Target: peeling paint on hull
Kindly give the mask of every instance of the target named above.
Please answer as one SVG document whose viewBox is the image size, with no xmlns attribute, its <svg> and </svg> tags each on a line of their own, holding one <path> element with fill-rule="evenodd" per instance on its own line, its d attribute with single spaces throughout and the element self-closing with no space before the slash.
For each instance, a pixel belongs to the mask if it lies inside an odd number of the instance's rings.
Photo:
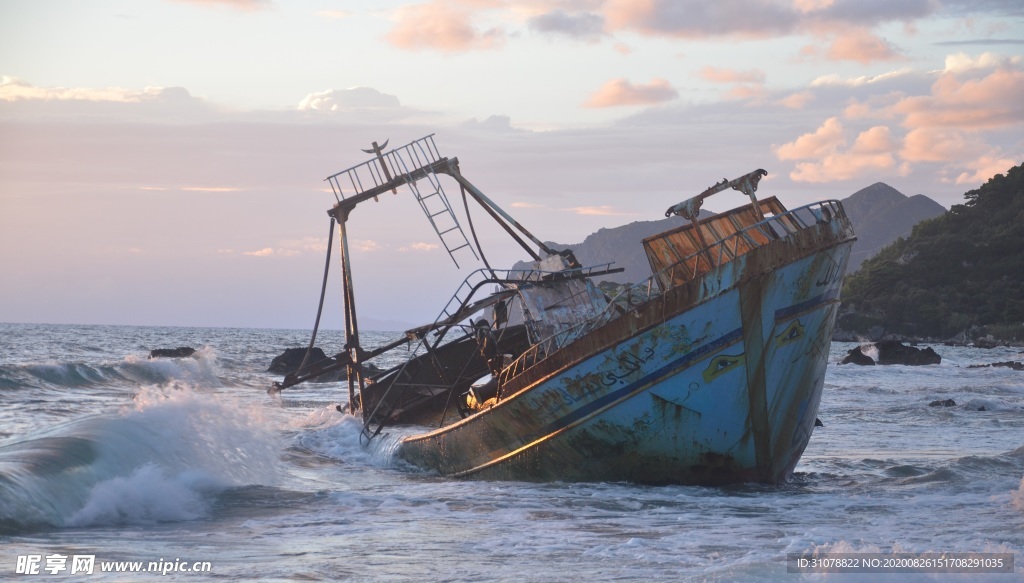
<svg viewBox="0 0 1024 583">
<path fill-rule="evenodd" d="M 838 306 L 840 288 L 853 239 L 852 234 L 822 222 L 787 238 L 763 245 L 644 304 L 588 334 L 514 380 L 510 396 L 489 409 L 433 432 L 404 438 L 398 447 L 398 455 L 411 463 L 450 476 L 490 479 L 588 481 L 629 481 L 642 483 L 721 484 L 752 481 L 779 483 L 789 478 L 810 438 L 821 397 L 831 335 Z"/>
</svg>

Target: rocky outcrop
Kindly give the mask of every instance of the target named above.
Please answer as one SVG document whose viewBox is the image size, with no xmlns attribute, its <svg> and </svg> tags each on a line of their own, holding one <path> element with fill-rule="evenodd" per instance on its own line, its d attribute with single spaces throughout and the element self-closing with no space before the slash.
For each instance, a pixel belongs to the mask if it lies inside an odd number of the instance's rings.
<svg viewBox="0 0 1024 583">
<path fill-rule="evenodd" d="M 849 350 L 847 356 L 838 364 L 876 365 L 875 361 L 869 356 L 863 353 L 860 347 Z"/>
<path fill-rule="evenodd" d="M 970 365 L 966 368 L 975 368 L 998 367 L 1003 367 L 1010 368 L 1017 371 L 1024 371 L 1024 363 L 1017 361 L 1007 361 L 1005 362 L 999 362 L 988 364 Z"/>
<path fill-rule="evenodd" d="M 950 398 L 951 399 L 940 400 L 936 400 L 929 403 L 929 407 L 952 407 L 956 406 L 956 402 Z"/>
<path fill-rule="evenodd" d="M 280 355 L 274 358 L 267 372 L 286 375 L 296 372 L 304 359 L 307 348 L 288 348 Z M 311 380 L 314 382 L 332 382 L 347 380 L 347 366 L 321 374 Z M 323 366 L 333 364 L 334 359 L 326 355 L 320 347 L 314 347 L 307 362 L 307 368 L 319 363 Z M 368 363 L 363 365 L 364 374 L 371 375 L 379 373 L 381 369 L 372 364 Z"/>
<path fill-rule="evenodd" d="M 280 355 L 274 358 L 266 372 L 286 375 L 296 371 L 301 364 L 307 351 L 307 348 L 288 348 Z M 309 359 L 308 364 L 319 362 L 328 358 L 322 349 L 318 347 L 314 347 Z"/>
<path fill-rule="evenodd" d="M 881 365 L 891 365 L 895 364 L 915 366 L 937 364 L 941 364 L 941 356 L 930 347 L 919 349 L 894 340 L 884 340 L 871 344 L 867 344 L 850 350 L 840 364 Z M 864 352 L 873 348 L 878 354 L 877 363 Z"/>
<path fill-rule="evenodd" d="M 915 366 L 937 364 L 941 364 L 941 357 L 930 346 L 923 349 L 905 345 L 898 341 L 887 340 L 874 343 L 878 351 L 878 364 L 886 365 L 891 364 L 899 364 Z"/>
<path fill-rule="evenodd" d="M 172 349 L 155 349 L 151 351 L 149 357 L 150 359 L 159 358 L 177 358 L 190 357 L 195 353 L 195 349 L 190 347 L 179 347 Z"/>
</svg>

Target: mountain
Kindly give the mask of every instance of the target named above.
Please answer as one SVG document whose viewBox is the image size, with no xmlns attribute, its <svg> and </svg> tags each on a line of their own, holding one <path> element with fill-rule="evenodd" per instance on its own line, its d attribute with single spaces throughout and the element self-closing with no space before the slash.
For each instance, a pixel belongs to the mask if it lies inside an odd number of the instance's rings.
<svg viewBox="0 0 1024 583">
<path fill-rule="evenodd" d="M 900 238 L 863 263 L 860 270 L 847 277 L 843 291 L 843 312 L 839 324 L 844 330 L 860 333 L 873 326 L 883 328 L 889 333 L 915 337 L 948 338 L 963 333 L 968 337 L 980 334 L 978 328 L 987 327 L 987 333 L 1005 340 L 1024 338 L 1024 166 L 1015 166 L 1005 174 L 997 174 L 978 189 L 965 192 L 965 203 L 953 206 L 949 212 L 916 225 L 908 238 Z"/>
<path fill-rule="evenodd" d="M 932 199 L 920 194 L 908 197 L 885 183 L 879 182 L 858 191 L 841 201 L 852 223 L 858 239 L 853 246 L 847 273 L 855 272 L 864 260 L 875 255 L 884 247 L 899 238 L 909 236 L 914 225 L 921 221 L 941 215 L 947 210 Z"/>
</svg>

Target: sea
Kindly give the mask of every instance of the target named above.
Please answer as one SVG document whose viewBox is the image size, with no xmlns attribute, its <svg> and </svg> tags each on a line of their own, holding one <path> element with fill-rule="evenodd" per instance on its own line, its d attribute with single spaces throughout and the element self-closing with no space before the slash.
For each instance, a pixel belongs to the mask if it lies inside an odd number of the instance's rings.
<svg viewBox="0 0 1024 583">
<path fill-rule="evenodd" d="M 744 484 L 725 487 L 653 486 L 624 483 L 537 483 L 449 479 L 405 465 L 392 454 L 400 431 L 360 446 L 360 421 L 344 412 L 348 386 L 338 382 L 301 384 L 274 397 L 266 391 L 278 377 L 265 371 L 285 348 L 307 346 L 309 330 L 0 324 L 0 580 L 277 581 L 1024 581 L 1024 372 L 980 365 L 1024 359 L 1021 348 L 934 347 L 943 363 L 927 367 L 838 365 L 853 343 L 833 343 L 817 427 L 791 481 L 781 485 Z M 795 568 L 792 557 L 921 557 L 931 552 L 1015 558 L 1011 572 L 993 573 L 939 571 L 807 572 Z M 338 331 L 321 331 L 318 343 L 329 355 L 340 351 L 344 339 Z M 149 359 L 151 349 L 195 347 L 192 357 Z M 364 346 L 395 340 L 398 333 L 363 333 Z M 931 405 L 951 398 L 952 406 Z"/>
</svg>

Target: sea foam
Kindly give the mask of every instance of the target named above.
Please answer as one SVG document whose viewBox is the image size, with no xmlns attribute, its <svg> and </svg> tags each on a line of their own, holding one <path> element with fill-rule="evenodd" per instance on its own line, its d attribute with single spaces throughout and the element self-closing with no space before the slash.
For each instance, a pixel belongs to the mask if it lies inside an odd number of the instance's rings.
<svg viewBox="0 0 1024 583">
<path fill-rule="evenodd" d="M 117 415 L 95 415 L 63 424 L 0 447 L 0 524 L 28 526 L 84 526 L 93 524 L 132 523 L 193 519 L 206 515 L 213 495 L 228 487 L 254 484 L 275 485 L 278 474 L 280 439 L 257 405 L 242 406 L 221 395 L 202 392 L 181 385 L 145 388 Z"/>
</svg>

